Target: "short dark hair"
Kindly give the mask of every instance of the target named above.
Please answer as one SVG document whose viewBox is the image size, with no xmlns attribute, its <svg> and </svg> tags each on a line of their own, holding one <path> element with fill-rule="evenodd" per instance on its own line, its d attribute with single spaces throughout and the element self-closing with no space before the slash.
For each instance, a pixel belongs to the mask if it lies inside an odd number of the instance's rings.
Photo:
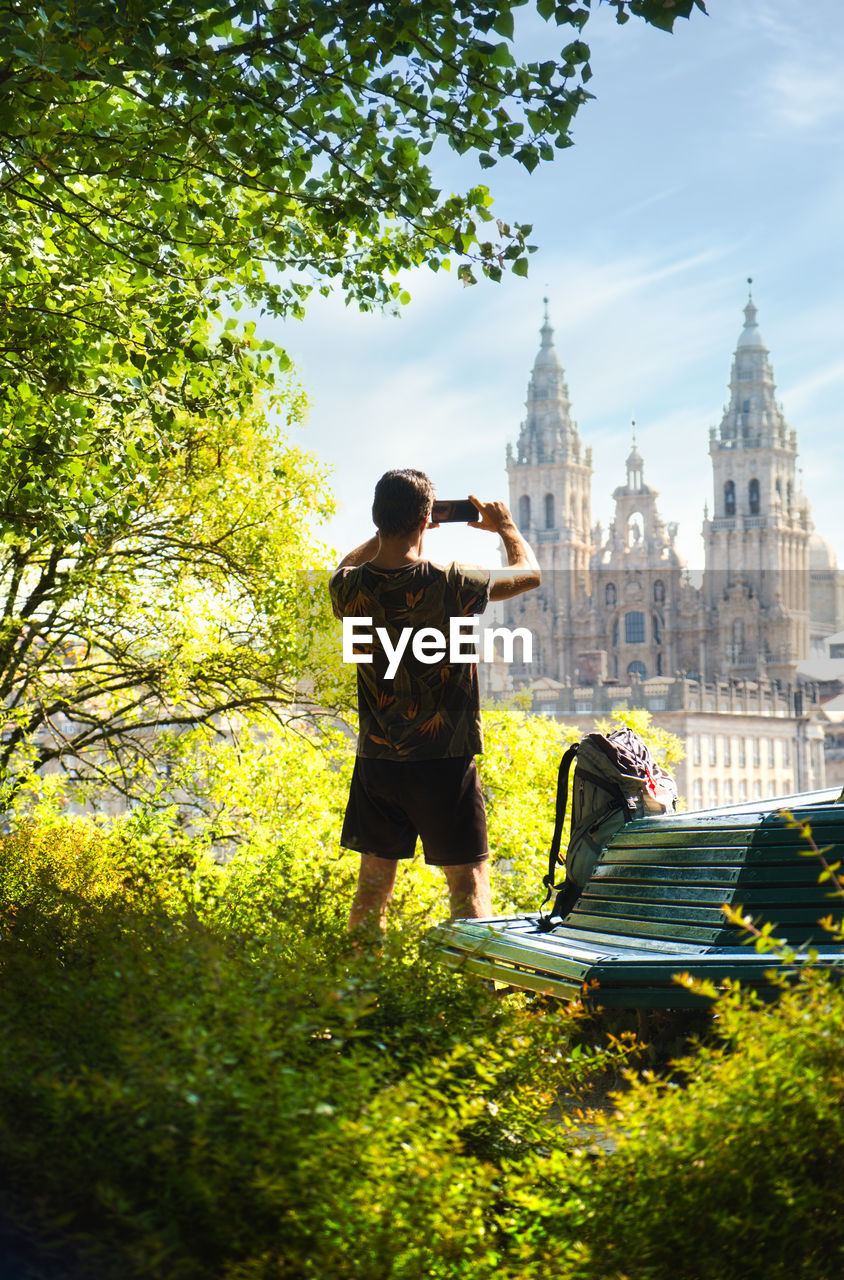
<svg viewBox="0 0 844 1280">
<path fill-rule="evenodd" d="M 405 535 L 414 531 L 429 514 L 434 495 L 434 484 L 424 472 L 413 469 L 390 470 L 380 478 L 376 485 L 372 510 L 373 521 L 381 534 L 388 537 Z"/>
</svg>

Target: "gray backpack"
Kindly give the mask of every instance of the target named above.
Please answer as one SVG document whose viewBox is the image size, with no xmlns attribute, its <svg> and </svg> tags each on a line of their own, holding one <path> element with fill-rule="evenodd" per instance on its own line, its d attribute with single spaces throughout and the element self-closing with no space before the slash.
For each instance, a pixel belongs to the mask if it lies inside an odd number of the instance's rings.
<svg viewBox="0 0 844 1280">
<path fill-rule="evenodd" d="M 555 829 L 549 854 L 548 874 L 542 879 L 547 893 L 540 907 L 540 928 L 547 930 L 553 927 L 553 920 L 567 915 L 582 892 L 599 858 L 617 831 L 633 818 L 676 810 L 677 788 L 671 775 L 656 762 L 642 739 L 626 726 L 606 736 L 595 731 L 569 748 L 562 757 L 558 774 Z M 563 825 L 567 809 L 569 772 L 575 762 L 572 785 L 570 837 L 565 857 L 565 881 L 560 886 L 554 882 L 558 865 Z M 541 913 L 553 893 L 557 894 L 552 909 L 546 918 Z"/>
</svg>

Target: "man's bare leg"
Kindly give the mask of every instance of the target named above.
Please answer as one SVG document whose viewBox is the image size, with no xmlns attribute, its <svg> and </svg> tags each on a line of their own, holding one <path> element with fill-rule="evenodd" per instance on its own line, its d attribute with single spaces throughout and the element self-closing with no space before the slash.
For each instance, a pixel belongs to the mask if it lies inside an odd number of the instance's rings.
<svg viewBox="0 0 844 1280">
<path fill-rule="evenodd" d="M 444 866 L 450 897 L 451 918 L 484 918 L 492 915 L 491 892 L 488 861 L 467 864 Z"/>
<path fill-rule="evenodd" d="M 394 889 L 398 862 L 368 854 L 361 854 L 357 889 L 351 906 L 348 924 L 349 932 L 378 936 L 386 930 L 386 910 Z"/>
</svg>

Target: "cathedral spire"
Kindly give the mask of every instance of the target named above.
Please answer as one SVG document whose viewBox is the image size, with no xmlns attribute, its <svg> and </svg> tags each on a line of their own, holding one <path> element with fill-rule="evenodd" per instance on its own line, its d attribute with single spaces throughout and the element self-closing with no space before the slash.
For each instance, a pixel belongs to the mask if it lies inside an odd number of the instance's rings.
<svg viewBox="0 0 844 1280">
<path fill-rule="evenodd" d="M 739 335 L 734 352 L 729 386 L 731 399 L 725 409 L 718 434 L 721 441 L 728 442 L 734 448 L 756 448 L 774 445 L 785 447 L 788 439 L 788 429 L 776 396 L 776 387 L 768 349 L 757 322 L 758 311 L 750 291 L 744 309 L 744 325 Z M 748 285 L 752 285 L 752 278 L 748 278 Z"/>
<path fill-rule="evenodd" d="M 631 492 L 646 492 L 648 488 L 644 485 L 643 476 L 643 459 L 638 449 L 636 439 L 636 423 L 634 418 L 631 423 L 632 429 L 632 446 L 631 451 L 626 461 L 627 479 L 627 489 Z"/>
<path fill-rule="evenodd" d="M 734 350 L 729 386 L 730 396 L 719 427 L 710 431 L 710 453 L 713 471 L 713 507 L 704 519 L 706 593 L 709 609 L 722 610 L 731 590 L 741 593 L 736 598 L 745 612 L 751 599 L 758 613 L 756 646 L 736 657 L 729 627 L 738 615 L 725 613 L 720 643 L 732 668 L 765 669 L 778 679 L 793 679 L 796 656 L 806 652 L 808 549 L 811 518 L 807 501 L 800 491 L 797 473 L 797 436 L 787 423 L 777 397 L 770 355 L 757 323 L 757 308 L 751 291 L 744 307 L 744 323 Z"/>
<path fill-rule="evenodd" d="M 541 350 L 553 349 L 553 329 L 550 323 L 548 305 L 549 299 L 546 295 L 543 299 L 544 312 L 543 323 L 540 331 L 541 337 Z"/>
<path fill-rule="evenodd" d="M 518 444 L 518 461 L 547 462 L 580 459 L 580 442 L 576 424 L 572 423 L 570 402 L 564 372 L 553 344 L 553 328 L 550 324 L 547 296 L 543 301 L 543 322 L 540 329 L 541 343 L 533 364 L 526 402 L 526 418 L 522 426 Z"/>
<path fill-rule="evenodd" d="M 744 309 L 745 322 L 744 327 L 738 341 L 738 348 L 757 347 L 767 350 L 757 323 L 757 309 L 754 303 L 752 293 L 752 277 L 748 277 L 748 299 Z"/>
</svg>

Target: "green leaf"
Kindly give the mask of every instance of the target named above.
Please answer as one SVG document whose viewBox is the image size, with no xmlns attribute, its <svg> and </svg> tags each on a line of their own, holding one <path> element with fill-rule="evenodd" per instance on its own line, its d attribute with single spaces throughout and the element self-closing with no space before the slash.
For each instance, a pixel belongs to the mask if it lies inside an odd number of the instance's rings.
<svg viewBox="0 0 844 1280">
<path fill-rule="evenodd" d="M 491 28 L 498 34 L 510 40 L 514 38 L 514 20 L 512 12 L 505 10 L 497 17 Z"/>
</svg>

